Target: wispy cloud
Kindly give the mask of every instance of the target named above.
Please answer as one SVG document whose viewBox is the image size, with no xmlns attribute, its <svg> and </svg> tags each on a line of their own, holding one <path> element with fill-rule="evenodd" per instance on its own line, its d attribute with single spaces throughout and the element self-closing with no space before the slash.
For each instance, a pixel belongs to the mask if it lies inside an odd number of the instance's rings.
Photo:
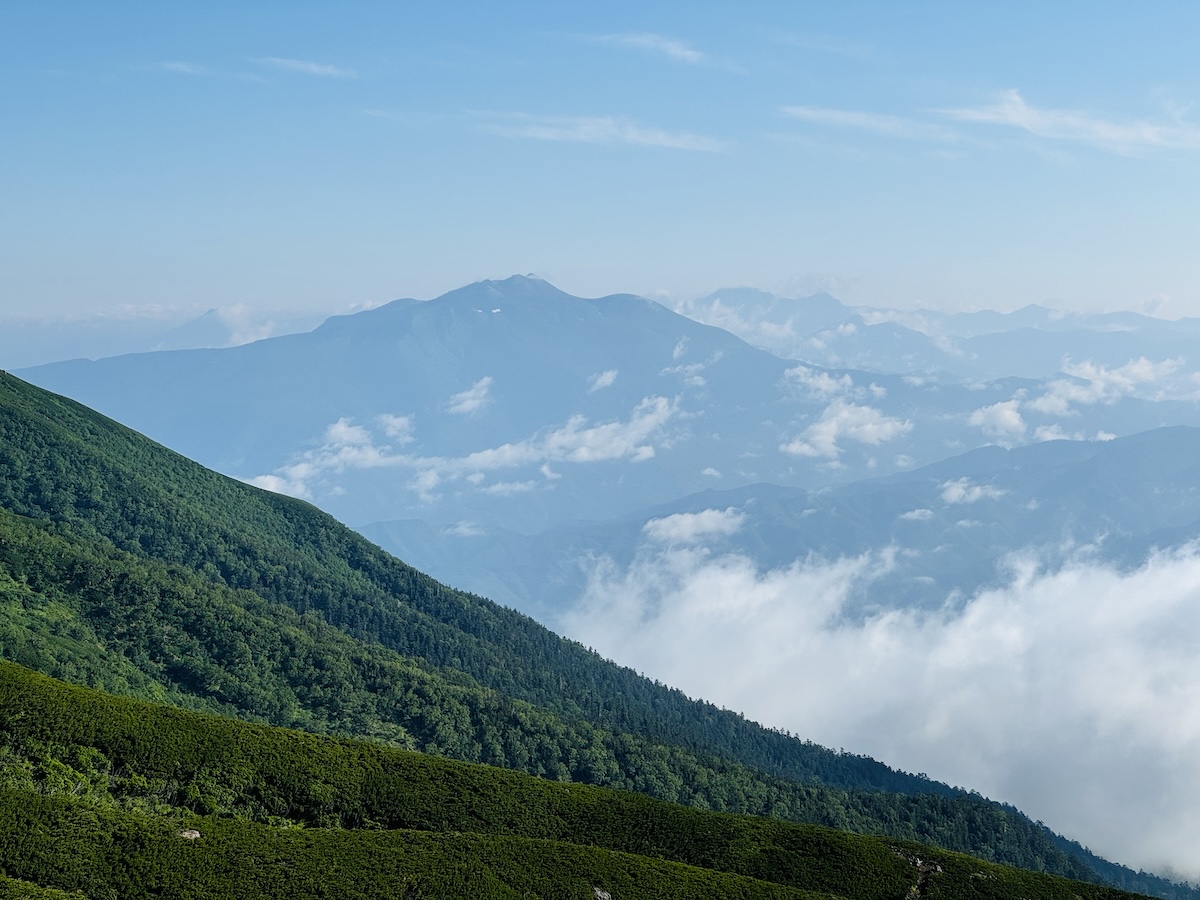
<svg viewBox="0 0 1200 900">
<path fill-rule="evenodd" d="M 707 55 L 682 40 L 650 32 L 637 32 L 596 36 L 591 39 L 597 42 L 618 45 L 663 55 L 673 60 L 693 65 L 702 64 L 711 61 Z"/>
<path fill-rule="evenodd" d="M 1074 380 L 1063 379 L 1051 382 L 1045 394 L 1026 402 L 1026 406 L 1037 412 L 1050 415 L 1068 415 L 1074 406 L 1100 404 L 1110 405 L 1128 396 L 1142 396 L 1150 399 L 1185 398 L 1191 391 L 1170 390 L 1167 381 L 1182 368 L 1183 359 L 1168 359 L 1157 362 L 1141 357 L 1119 367 L 1109 368 L 1090 361 L 1075 364 L 1065 359 L 1061 370 Z"/>
<path fill-rule="evenodd" d="M 784 115 L 816 125 L 870 132 L 881 136 L 905 140 L 949 143 L 958 142 L 962 137 L 953 130 L 940 124 L 923 122 L 917 119 L 889 114 L 821 107 L 803 106 L 785 106 L 780 110 Z"/>
<path fill-rule="evenodd" d="M 984 499 L 997 499 L 1005 495 L 1006 491 L 990 485 L 982 485 L 973 483 L 970 479 L 964 477 L 957 480 L 942 483 L 941 499 L 946 504 L 972 504 Z"/>
<path fill-rule="evenodd" d="M 489 131 L 506 137 L 538 140 L 595 144 L 620 144 L 702 152 L 720 152 L 726 149 L 724 142 L 708 136 L 689 132 L 671 131 L 638 123 L 624 117 L 612 116 L 540 116 L 525 114 L 489 114 L 492 121 L 486 126 Z"/>
<path fill-rule="evenodd" d="M 1021 129 L 1043 138 L 1084 143 L 1117 153 L 1129 153 L 1146 149 L 1200 149 L 1200 127 L 1178 119 L 1166 123 L 1143 120 L 1119 121 L 1101 118 L 1080 110 L 1040 108 L 1029 104 L 1015 88 L 1000 93 L 994 102 L 983 106 L 941 110 L 942 114 L 957 121 L 1005 126 Z"/>
<path fill-rule="evenodd" d="M 618 375 L 618 369 L 609 369 L 593 375 L 588 379 L 589 383 L 589 393 L 603 389 L 614 384 Z"/>
<path fill-rule="evenodd" d="M 663 544 L 689 544 L 716 537 L 730 536 L 740 530 L 746 519 L 745 513 L 731 507 L 724 510 L 709 509 L 696 513 L 679 513 L 647 521 L 643 527 L 643 534 L 653 542 Z"/>
<path fill-rule="evenodd" d="M 414 471 L 409 487 L 423 499 L 432 499 L 437 488 L 449 482 L 464 481 L 489 494 L 507 494 L 532 489 L 533 481 L 506 481 L 482 487 L 486 473 L 525 469 L 539 472 L 548 483 L 561 477 L 549 468 L 550 463 L 587 464 L 620 460 L 642 462 L 655 457 L 654 442 L 679 411 L 675 403 L 663 397 L 647 397 L 634 407 L 628 419 L 591 424 L 582 415 L 573 416 L 558 428 L 538 433 L 526 439 L 480 450 L 461 457 L 438 457 L 396 452 L 397 448 L 415 442 L 411 417 L 386 414 L 374 418 L 391 442 L 381 441 L 366 427 L 344 417 L 327 427 L 319 447 L 308 451 L 271 473 L 249 479 L 249 483 L 269 490 L 307 498 L 330 488 L 329 477 L 346 471 L 391 468 Z M 479 399 L 478 383 L 463 393 Z"/>
<path fill-rule="evenodd" d="M 812 424 L 798 437 L 780 446 L 781 451 L 791 455 L 809 457 L 822 457 L 837 461 L 842 451 L 839 441 L 846 439 L 870 446 L 876 446 L 900 437 L 912 430 L 913 425 L 911 421 L 888 417 L 876 408 L 846 402 L 839 399 L 829 405 L 818 420 Z"/>
<path fill-rule="evenodd" d="M 970 425 L 980 428 L 984 434 L 997 440 L 1001 445 L 1008 446 L 1010 442 L 1017 441 L 1024 437 L 1027 427 L 1019 411 L 1020 400 L 1014 399 L 978 408 L 967 418 Z"/>
<path fill-rule="evenodd" d="M 494 379 L 490 376 L 484 376 L 467 389 L 453 395 L 449 399 L 447 408 L 449 412 L 456 414 L 471 414 L 479 411 L 490 403 L 490 389 Z"/>
<path fill-rule="evenodd" d="M 263 66 L 284 71 L 322 77 L 349 78 L 356 78 L 357 74 L 352 70 L 336 66 L 311 61 L 277 57 L 256 57 L 252 61 Z"/>
<path fill-rule="evenodd" d="M 874 55 L 874 48 L 869 44 L 821 33 L 789 33 L 777 35 L 777 40 L 782 43 L 806 50 L 864 60 L 871 59 Z"/>
<path fill-rule="evenodd" d="M 164 71 L 178 74 L 195 75 L 197 76 L 210 74 L 209 68 L 201 65 L 180 61 L 165 61 L 155 64 L 152 68 L 159 71 Z"/>
</svg>

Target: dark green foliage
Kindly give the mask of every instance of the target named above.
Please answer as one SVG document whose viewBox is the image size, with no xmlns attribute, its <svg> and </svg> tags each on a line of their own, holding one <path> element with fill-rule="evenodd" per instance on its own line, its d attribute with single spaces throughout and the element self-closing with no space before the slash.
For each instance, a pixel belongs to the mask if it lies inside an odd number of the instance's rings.
<svg viewBox="0 0 1200 900">
<path fill-rule="evenodd" d="M 54 675 L 114 692 L 318 732 L 361 736 L 446 757 L 498 765 L 550 778 L 623 788 L 696 807 L 764 815 L 930 843 L 1037 870 L 1092 879 L 1089 857 L 1013 810 L 856 756 L 836 753 L 762 727 L 620 668 L 514 612 L 435 583 L 303 502 L 269 494 L 214 474 L 88 410 L 0 373 L 0 655 Z M 197 773 L 189 787 L 199 794 L 180 802 L 195 810 L 226 808 L 267 821 L 282 816 L 265 797 L 232 799 L 204 792 L 210 773 Z M 1165 892 L 1173 887 L 1114 866 L 1124 886 Z M 319 810 L 294 817 L 300 822 L 325 823 Z"/>
<path fill-rule="evenodd" d="M 82 892 L 69 892 L 47 887 L 43 887 L 21 880 L 0 875 L 0 900 L 88 900 Z"/>
<path fill-rule="evenodd" d="M 831 897 L 724 873 L 588 847 L 509 837 L 400 831 L 382 832 L 276 829 L 241 821 L 206 818 L 173 821 L 0 791 L 0 818 L 11 826 L 0 832 L 0 865 L 30 881 L 84 892 L 93 899 L 204 897 L 210 900 L 257 898 L 376 900 L 380 898 L 514 900 L 530 896 L 592 898 L 594 886 L 602 886 L 621 898 L 675 898 L 679 900 Z M 195 841 L 179 835 L 188 828 L 200 832 Z"/>
<path fill-rule="evenodd" d="M 580 896 L 598 884 L 618 897 L 788 897 L 806 889 L 861 900 L 902 898 L 918 883 L 926 896 L 962 896 L 966 886 L 982 897 L 1129 897 L 1109 889 L 994 866 L 926 847 L 810 826 L 694 810 L 629 793 L 553 782 L 495 768 L 466 764 L 359 741 L 341 741 L 117 698 L 67 685 L 9 664 L 0 664 L 0 732 L 9 744 L 1 758 L 0 865 L 9 875 L 98 897 L 181 896 L 401 896 L 410 888 L 420 897 Z M 188 807 L 223 814 L 201 818 L 188 815 Z M 178 833 L 193 827 L 201 837 L 191 842 Z M 285 826 L 254 825 L 247 817 Z"/>
</svg>

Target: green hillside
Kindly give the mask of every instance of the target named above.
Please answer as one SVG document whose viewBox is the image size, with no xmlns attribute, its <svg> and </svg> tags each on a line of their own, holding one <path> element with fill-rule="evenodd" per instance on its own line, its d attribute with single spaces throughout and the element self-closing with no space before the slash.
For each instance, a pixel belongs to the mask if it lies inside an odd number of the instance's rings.
<svg viewBox="0 0 1200 900">
<path fill-rule="evenodd" d="M 910 897 L 1112 898 L 1133 896 L 1111 889 L 1003 867 L 914 844 L 765 819 L 695 810 L 630 793 L 576 785 L 349 740 L 334 740 L 119 698 L 64 684 L 8 663 L 0 663 L 0 822 L 0 868 L 11 877 L 98 897 L 392 897 L 586 897 L 597 887 L 616 897 L 840 897 L 869 900 Z"/>
<path fill-rule="evenodd" d="M 988 859 L 1175 897 L 1197 895 L 1158 879 L 1105 865 L 1013 810 L 859 757 L 836 753 L 767 729 L 621 669 L 512 611 L 444 587 L 399 562 L 306 503 L 260 491 L 211 472 L 84 408 L 0 373 L 0 655 L 55 676 L 118 693 L 321 733 L 359 736 L 440 756 L 507 767 L 551 779 L 623 788 L 700 808 L 758 814 L 935 844 Z"/>
</svg>

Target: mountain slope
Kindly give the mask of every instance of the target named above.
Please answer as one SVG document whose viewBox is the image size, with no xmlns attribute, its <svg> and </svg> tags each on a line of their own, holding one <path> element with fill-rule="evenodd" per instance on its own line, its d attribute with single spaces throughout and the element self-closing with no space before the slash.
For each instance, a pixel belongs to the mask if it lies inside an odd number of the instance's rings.
<svg viewBox="0 0 1200 900">
<path fill-rule="evenodd" d="M 5 509 L 0 544 L 0 596 L 7 612 L 4 654 L 70 677 L 135 694 L 317 730 L 363 734 L 448 755 L 491 761 L 556 778 L 598 781 L 700 805 L 761 812 L 942 842 L 991 857 L 1059 871 L 1087 871 L 1081 857 L 1058 848 L 1049 832 L 1014 812 L 863 758 L 837 754 L 769 730 L 622 670 L 511 611 L 444 587 L 393 559 L 312 507 L 220 477 L 79 406 L 4 375 L 0 379 L 0 504 Z M 907 791 L 914 796 L 868 792 L 880 788 Z"/>
<path fill-rule="evenodd" d="M 696 811 L 619 792 L 561 784 L 352 741 L 338 742 L 123 700 L 65 685 L 8 664 L 0 664 L 0 729 L 9 747 L 1 760 L 0 817 L 8 826 L 0 840 L 0 864 L 24 878 L 103 895 L 117 888 L 123 897 L 204 891 L 206 896 L 307 896 L 315 885 L 323 896 L 505 896 L 532 889 L 542 895 L 585 897 L 590 886 L 618 896 L 798 896 L 810 890 L 862 900 L 921 896 L 1119 897 L 1121 892 L 1008 869 L 913 844 L 849 835 L 823 828 Z M 154 874 L 150 888 L 138 881 L 143 872 Z M 987 891 L 971 888 L 982 877 Z"/>
</svg>

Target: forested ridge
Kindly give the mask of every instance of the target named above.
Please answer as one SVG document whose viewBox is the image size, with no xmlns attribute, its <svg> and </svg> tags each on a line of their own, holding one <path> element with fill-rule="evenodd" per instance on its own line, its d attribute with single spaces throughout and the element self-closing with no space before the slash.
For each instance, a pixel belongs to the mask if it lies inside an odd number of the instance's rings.
<svg viewBox="0 0 1200 900">
<path fill-rule="evenodd" d="M 0 373 L 0 654 L 41 671 L 117 693 L 322 733 L 367 737 L 393 746 L 515 769 L 552 779 L 624 788 L 694 807 L 752 813 L 931 843 L 1022 866 L 1172 896 L 1197 896 L 1189 890 L 1114 866 L 1097 875 L 1102 862 L 1013 810 L 857 756 L 836 753 L 767 729 L 620 668 L 510 610 L 438 585 L 303 502 L 260 491 L 211 472 L 84 408 Z"/>
</svg>

